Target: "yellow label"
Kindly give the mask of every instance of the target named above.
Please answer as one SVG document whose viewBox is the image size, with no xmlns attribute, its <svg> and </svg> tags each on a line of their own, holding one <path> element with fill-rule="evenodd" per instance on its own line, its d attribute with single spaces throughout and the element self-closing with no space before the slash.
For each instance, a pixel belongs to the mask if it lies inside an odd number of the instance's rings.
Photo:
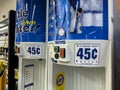
<svg viewBox="0 0 120 90">
<path fill-rule="evenodd" d="M 65 76 L 64 72 L 59 72 L 61 73 L 57 73 L 56 76 L 56 90 L 65 90 Z"/>
<path fill-rule="evenodd" d="M 18 71 L 16 69 L 14 78 L 17 79 L 18 79 Z"/>
<path fill-rule="evenodd" d="M 36 21 L 26 21 L 22 22 L 22 25 L 32 25 L 30 24 L 35 25 L 36 25 Z"/>
</svg>

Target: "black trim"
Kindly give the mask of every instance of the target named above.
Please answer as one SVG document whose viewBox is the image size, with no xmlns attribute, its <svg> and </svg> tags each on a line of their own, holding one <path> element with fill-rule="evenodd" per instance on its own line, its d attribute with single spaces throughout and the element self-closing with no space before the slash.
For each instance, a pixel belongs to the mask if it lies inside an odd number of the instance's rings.
<svg viewBox="0 0 120 90">
<path fill-rule="evenodd" d="M 16 12 L 12 10 L 9 12 L 9 28 L 8 43 L 8 54 L 9 52 L 8 57 L 8 90 L 17 90 L 15 89 L 16 87 L 16 79 L 14 77 L 15 73 L 14 69 L 17 68 L 18 68 L 18 58 L 19 57 L 15 56 L 14 46 L 15 36 L 15 20 Z"/>
</svg>

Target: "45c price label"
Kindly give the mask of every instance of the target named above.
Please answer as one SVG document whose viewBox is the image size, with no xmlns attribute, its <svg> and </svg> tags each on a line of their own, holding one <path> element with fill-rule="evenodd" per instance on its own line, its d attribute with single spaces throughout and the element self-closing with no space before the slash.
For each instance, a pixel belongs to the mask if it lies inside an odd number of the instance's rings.
<svg viewBox="0 0 120 90">
<path fill-rule="evenodd" d="M 75 62 L 76 64 L 87 65 L 97 65 L 99 62 L 100 46 L 100 44 L 75 44 Z"/>
<path fill-rule="evenodd" d="M 29 56 L 33 56 L 38 57 L 41 55 L 41 47 L 33 46 L 27 46 L 27 53 Z"/>
</svg>

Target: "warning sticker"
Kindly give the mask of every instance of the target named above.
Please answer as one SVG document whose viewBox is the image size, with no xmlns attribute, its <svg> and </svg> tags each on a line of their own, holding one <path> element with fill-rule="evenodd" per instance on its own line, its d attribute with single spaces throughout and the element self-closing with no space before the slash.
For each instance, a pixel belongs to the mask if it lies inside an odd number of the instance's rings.
<svg viewBox="0 0 120 90">
<path fill-rule="evenodd" d="M 62 73 L 57 73 L 56 76 L 56 90 L 65 90 L 65 76 L 64 72 L 60 72 Z"/>
</svg>

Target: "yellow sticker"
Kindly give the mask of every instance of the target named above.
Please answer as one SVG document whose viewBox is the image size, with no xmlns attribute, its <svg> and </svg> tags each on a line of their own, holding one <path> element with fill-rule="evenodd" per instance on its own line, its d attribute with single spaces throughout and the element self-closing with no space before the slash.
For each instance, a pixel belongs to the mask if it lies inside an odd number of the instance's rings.
<svg viewBox="0 0 120 90">
<path fill-rule="evenodd" d="M 65 76 L 64 72 L 59 72 L 61 73 L 57 73 L 56 76 L 56 90 L 65 90 Z"/>
<path fill-rule="evenodd" d="M 15 69 L 15 73 L 14 78 L 17 79 L 18 79 L 18 71 L 19 70 Z"/>
</svg>

